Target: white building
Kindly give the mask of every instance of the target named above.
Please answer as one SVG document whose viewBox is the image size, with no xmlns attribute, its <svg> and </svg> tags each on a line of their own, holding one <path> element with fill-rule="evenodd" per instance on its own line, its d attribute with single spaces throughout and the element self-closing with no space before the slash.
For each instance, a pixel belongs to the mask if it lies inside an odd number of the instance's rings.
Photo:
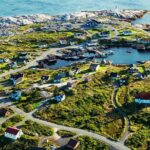
<svg viewBox="0 0 150 150">
<path fill-rule="evenodd" d="M 5 135 L 3 135 L 7 138 L 9 138 L 13 140 L 19 139 L 23 134 L 22 130 L 14 127 L 8 127 L 5 132 Z"/>
</svg>

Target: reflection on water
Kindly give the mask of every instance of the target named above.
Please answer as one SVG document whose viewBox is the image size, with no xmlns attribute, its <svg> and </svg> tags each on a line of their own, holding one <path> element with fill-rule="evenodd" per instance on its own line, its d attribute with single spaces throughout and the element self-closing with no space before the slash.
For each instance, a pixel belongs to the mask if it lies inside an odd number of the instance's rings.
<svg viewBox="0 0 150 150">
<path fill-rule="evenodd" d="M 107 50 L 110 51 L 110 50 L 114 52 L 114 55 L 109 55 L 106 59 L 106 60 L 110 60 L 114 63 L 112 64 L 136 64 L 138 60 L 139 61 L 146 61 L 150 60 L 150 52 L 140 52 L 135 49 L 131 48 L 112 48 Z M 61 60 L 59 59 L 54 65 L 50 66 L 50 68 L 55 69 L 62 67 L 64 67 L 72 64 L 78 62 L 84 61 L 86 60 L 71 61 Z M 95 58 L 97 59 L 95 60 L 100 62 L 103 59 L 101 58 Z M 88 53 L 86 53 L 86 57 L 88 55 Z M 93 55 L 93 54 L 89 54 L 90 55 L 94 56 Z M 132 53 L 129 53 L 130 52 Z"/>
</svg>

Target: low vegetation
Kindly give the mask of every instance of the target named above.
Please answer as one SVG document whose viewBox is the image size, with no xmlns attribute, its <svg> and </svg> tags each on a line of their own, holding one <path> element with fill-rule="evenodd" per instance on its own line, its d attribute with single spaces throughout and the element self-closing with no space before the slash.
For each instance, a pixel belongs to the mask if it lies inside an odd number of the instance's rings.
<svg viewBox="0 0 150 150">
<path fill-rule="evenodd" d="M 38 135 L 39 136 L 45 135 L 43 136 L 49 136 L 53 135 L 53 131 L 54 132 L 52 128 L 42 125 L 39 124 L 35 122 L 28 120 L 25 122 L 26 123 L 19 127 L 22 129 L 22 130 L 24 134 L 32 136 Z"/>
<path fill-rule="evenodd" d="M 69 131 L 63 130 L 58 130 L 57 133 L 59 136 L 64 137 L 71 137 L 76 135 L 77 134 Z"/>
<path fill-rule="evenodd" d="M 108 85 L 104 85 L 102 78 L 103 78 L 103 74 L 101 73 L 97 73 L 97 74 L 93 76 L 91 81 L 87 83 L 81 82 L 73 89 L 73 92 L 70 96 L 67 92 L 67 97 L 65 101 L 61 103 L 57 104 L 53 104 L 48 107 L 36 112 L 36 117 L 38 117 L 48 121 L 69 126 L 85 129 L 99 133 L 112 138 L 117 139 L 120 137 L 122 130 L 123 126 L 123 122 L 121 117 L 118 112 L 114 109 L 111 101 L 112 85 L 109 85 L 109 83 L 104 83 Z"/>
<path fill-rule="evenodd" d="M 76 149 L 79 150 L 109 150 L 109 147 L 105 144 L 99 141 L 89 137 L 85 136 L 81 136 L 76 139 L 79 141 L 80 141 L 80 146 Z"/>
<path fill-rule="evenodd" d="M 2 127 L 5 128 L 13 126 L 18 123 L 22 121 L 24 117 L 20 115 L 16 115 L 7 120 L 2 124 Z"/>
</svg>

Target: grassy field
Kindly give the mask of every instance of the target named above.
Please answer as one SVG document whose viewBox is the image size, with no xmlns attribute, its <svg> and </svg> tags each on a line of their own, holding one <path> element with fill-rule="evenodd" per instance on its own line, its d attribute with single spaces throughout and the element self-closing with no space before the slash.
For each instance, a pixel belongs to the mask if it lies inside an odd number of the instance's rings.
<svg viewBox="0 0 150 150">
<path fill-rule="evenodd" d="M 18 128 L 21 128 L 24 134 L 31 136 L 36 136 L 34 135 L 43 136 L 49 136 L 53 135 L 53 131 L 54 132 L 52 128 L 45 126 L 39 124 L 30 120 L 28 120 L 25 122 L 26 123 L 22 125 Z"/>
<path fill-rule="evenodd" d="M 76 139 L 81 142 L 80 143 L 80 144 L 78 148 L 76 149 L 79 150 L 109 150 L 109 147 L 105 144 L 99 141 L 89 137 L 85 136 L 81 136 Z"/>
<path fill-rule="evenodd" d="M 70 96 L 68 95 L 65 101 L 61 103 L 57 104 L 53 104 L 48 107 L 48 108 L 40 110 L 40 111 L 36 113 L 36 116 L 45 120 L 46 120 L 60 124 L 85 129 L 99 133 L 112 138 L 117 139 L 119 138 L 122 131 L 123 125 L 122 119 L 118 112 L 114 109 L 111 101 L 112 85 L 105 85 L 102 79 L 103 75 L 102 73 L 98 73 L 95 75 L 93 75 L 92 79 L 93 80 L 88 83 L 80 82 L 73 90 L 73 95 Z"/>
<path fill-rule="evenodd" d="M 24 117 L 18 114 L 5 121 L 2 125 L 3 128 L 11 127 L 18 123 L 22 121 Z"/>
<path fill-rule="evenodd" d="M 149 106 L 141 105 L 136 104 L 134 101 L 136 93 L 145 92 L 149 92 L 150 86 L 150 78 L 139 81 L 135 81 L 131 83 L 130 83 L 128 87 L 123 87 L 119 89 L 118 98 L 119 103 L 123 110 L 128 114 L 130 121 L 130 130 L 132 134 L 131 135 L 127 140 L 125 143 L 128 146 L 133 149 L 142 150 L 146 150 L 149 148 L 150 144 L 150 131 L 149 123 L 150 125 L 150 110 Z"/>
<path fill-rule="evenodd" d="M 24 135 L 25 136 L 23 136 L 19 139 L 15 141 L 10 140 L 6 138 L 3 136 L 0 137 L 0 141 L 1 147 L 0 145 L 0 150 L 32 150 L 34 146 L 35 147 L 38 146 L 38 138 L 34 137 L 32 137 Z"/>
</svg>

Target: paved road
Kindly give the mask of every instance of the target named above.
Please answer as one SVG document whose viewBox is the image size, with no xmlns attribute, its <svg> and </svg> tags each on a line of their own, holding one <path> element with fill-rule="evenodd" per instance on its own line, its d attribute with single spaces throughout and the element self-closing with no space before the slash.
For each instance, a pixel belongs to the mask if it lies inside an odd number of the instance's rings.
<svg viewBox="0 0 150 150">
<path fill-rule="evenodd" d="M 130 122 L 128 117 L 122 110 L 118 105 L 116 101 L 116 97 L 118 90 L 118 88 L 115 88 L 113 95 L 113 96 L 112 100 L 114 105 L 119 112 L 125 120 L 126 121 L 125 126 L 125 130 L 122 136 L 122 137 L 119 142 L 123 144 L 129 135 Z"/>
<path fill-rule="evenodd" d="M 17 106 L 10 106 L 10 108 L 14 110 L 16 113 L 20 114 L 25 117 L 26 120 L 31 120 L 44 125 L 47 126 L 54 127 L 52 128 L 57 128 L 63 130 L 65 130 L 77 133 L 78 134 L 87 136 L 92 137 L 101 141 L 102 141 L 107 144 L 114 149 L 119 150 L 129 150 L 129 148 L 128 148 L 121 143 L 112 141 L 98 134 L 90 132 L 85 130 L 69 127 L 61 125 L 60 125 L 53 123 L 49 122 L 36 118 L 30 113 L 26 113 L 23 111 L 17 108 L 15 107 Z"/>
<path fill-rule="evenodd" d="M 101 141 L 107 144 L 114 150 L 129 150 L 129 148 L 127 148 L 127 147 L 123 145 L 123 143 L 113 141 L 109 139 L 105 138 L 105 137 L 95 133 L 90 132 L 85 130 L 69 127 L 62 125 L 60 125 L 46 121 L 39 119 L 34 117 L 33 114 L 35 111 L 28 113 L 26 113 L 22 110 L 18 108 L 10 102 L 8 102 L 10 101 L 6 99 L 5 98 L 6 102 L 2 102 L 4 101 L 3 98 L 0 98 L 0 99 L 2 103 L 1 102 L 0 106 L 6 107 L 9 106 L 14 112 L 21 115 L 25 117 L 25 118 L 21 123 L 22 123 L 26 120 L 31 120 L 43 125 L 58 129 L 65 130 L 69 131 L 74 132 L 80 135 L 84 135 L 87 136 L 92 137 Z M 5 121 L 7 120 L 1 120 L 0 123 L 1 124 Z M 42 107 L 37 108 L 39 109 L 35 109 L 38 110 Z M 18 125 L 21 125 L 20 122 Z M 44 101 L 47 102 L 47 100 Z M 44 104 L 45 103 L 41 104 L 44 105 Z"/>
</svg>

